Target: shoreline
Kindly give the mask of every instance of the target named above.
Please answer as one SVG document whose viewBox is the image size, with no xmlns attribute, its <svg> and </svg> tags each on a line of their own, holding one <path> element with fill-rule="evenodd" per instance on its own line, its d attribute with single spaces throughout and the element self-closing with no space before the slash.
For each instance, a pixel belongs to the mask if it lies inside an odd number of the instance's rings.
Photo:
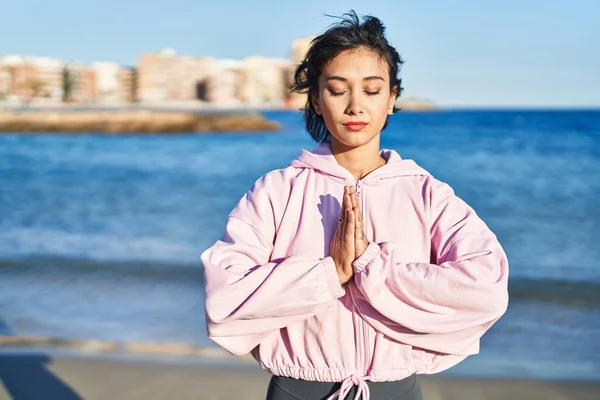
<svg viewBox="0 0 600 400">
<path fill-rule="evenodd" d="M 0 352 L 7 351 L 71 351 L 79 354 L 100 355 L 118 355 L 175 357 L 185 357 L 205 359 L 217 359 L 242 363 L 255 363 L 254 359 L 250 355 L 244 356 L 234 356 L 218 346 L 203 346 L 186 343 L 174 342 L 122 342 L 106 340 L 84 339 L 68 339 L 46 336 L 18 336 L 0 335 Z"/>
<path fill-rule="evenodd" d="M 65 339 L 57 337 L 43 336 L 21 336 L 0 335 L 0 355 L 45 353 L 72 358 L 105 360 L 153 362 L 176 364 L 189 364 L 193 366 L 212 364 L 224 366 L 250 368 L 258 367 L 257 363 L 251 355 L 236 356 L 217 346 L 199 345 L 182 342 L 124 342 L 109 340 L 81 339 Z M 593 379 L 589 375 L 539 376 L 493 372 L 487 373 L 474 372 L 470 369 L 462 369 L 463 363 L 444 372 L 438 375 L 449 379 L 494 380 L 492 381 L 520 379 L 535 382 L 580 382 L 597 385 L 600 391 L 600 379 Z"/>
<path fill-rule="evenodd" d="M 39 351 L 17 351 L 5 352 L 0 349 L 0 398 L 56 398 L 73 400 L 82 399 L 136 399 L 155 400 L 168 398 L 173 400 L 198 399 L 264 399 L 270 375 L 255 364 L 232 363 L 224 364 L 211 360 L 196 362 L 167 358 L 121 358 L 98 356 L 78 356 Z M 570 381 L 544 381 L 514 378 L 469 378 L 422 374 L 419 378 L 425 400 L 447 400 L 454 399 L 477 400 L 506 398 L 539 400 L 590 399 L 600 397 L 600 382 Z"/>
</svg>

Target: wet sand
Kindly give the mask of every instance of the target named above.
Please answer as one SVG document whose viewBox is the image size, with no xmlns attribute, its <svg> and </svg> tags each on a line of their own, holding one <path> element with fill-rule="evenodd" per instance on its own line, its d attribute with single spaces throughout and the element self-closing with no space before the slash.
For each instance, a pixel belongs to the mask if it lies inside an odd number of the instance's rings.
<svg viewBox="0 0 600 400">
<path fill-rule="evenodd" d="M 81 356 L 69 354 L 48 354 L 40 351 L 0 352 L 0 399 L 28 400 L 32 399 L 71 400 L 88 399 L 95 400 L 116 399 L 133 400 L 242 399 L 264 399 L 269 378 L 269 374 L 246 362 L 241 364 L 162 357 L 140 359 L 94 356 Z M 533 400 L 600 399 L 600 383 L 586 382 L 560 382 L 508 379 L 459 378 L 435 376 L 421 376 L 421 382 L 425 400 L 529 399 Z"/>
</svg>

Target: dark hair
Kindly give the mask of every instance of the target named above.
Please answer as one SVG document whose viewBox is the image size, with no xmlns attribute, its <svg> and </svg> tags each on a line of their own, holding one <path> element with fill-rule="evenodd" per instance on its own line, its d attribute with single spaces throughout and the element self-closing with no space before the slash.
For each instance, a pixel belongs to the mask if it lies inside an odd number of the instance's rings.
<svg viewBox="0 0 600 400">
<path fill-rule="evenodd" d="M 383 24 L 378 18 L 371 16 L 363 16 L 362 24 L 357 14 L 353 10 L 340 17 L 341 21 L 333 25 L 324 33 L 313 39 L 304 59 L 295 70 L 294 79 L 290 89 L 294 92 L 307 93 L 307 100 L 304 109 L 304 116 L 307 129 L 314 140 L 319 143 L 330 141 L 331 136 L 326 127 L 322 116 L 316 113 L 312 103 L 311 95 L 318 92 L 318 81 L 323 68 L 328 62 L 344 51 L 359 48 L 367 48 L 379 54 L 388 64 L 389 73 L 390 89 L 397 85 L 398 90 L 395 97 L 399 97 L 402 91 L 401 80 L 398 76 L 403 62 L 396 49 L 389 44 L 384 34 L 386 29 Z M 387 118 L 383 128 L 387 127 Z M 394 111 L 399 110 L 394 106 Z"/>
</svg>

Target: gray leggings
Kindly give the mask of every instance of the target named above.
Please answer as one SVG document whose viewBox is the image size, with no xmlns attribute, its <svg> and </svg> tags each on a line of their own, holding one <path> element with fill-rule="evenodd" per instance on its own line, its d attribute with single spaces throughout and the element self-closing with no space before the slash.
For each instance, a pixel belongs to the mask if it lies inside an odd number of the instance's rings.
<svg viewBox="0 0 600 400">
<path fill-rule="evenodd" d="M 266 400 L 325 400 L 340 388 L 341 383 L 307 381 L 284 377 L 274 376 L 270 379 Z M 371 400 L 423 400 L 420 386 L 416 374 L 399 381 L 385 382 L 367 382 L 369 388 Z M 346 399 L 354 399 L 357 389 L 355 385 L 346 397 Z"/>
</svg>

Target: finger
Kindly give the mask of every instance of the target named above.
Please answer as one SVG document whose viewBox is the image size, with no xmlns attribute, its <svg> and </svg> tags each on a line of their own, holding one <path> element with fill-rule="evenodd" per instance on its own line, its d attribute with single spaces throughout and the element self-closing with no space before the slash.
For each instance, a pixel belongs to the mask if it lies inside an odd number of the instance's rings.
<svg viewBox="0 0 600 400">
<path fill-rule="evenodd" d="M 345 199 L 345 206 L 347 210 L 351 210 L 353 209 L 352 202 L 352 196 L 353 196 L 349 191 L 346 195 L 344 201 Z"/>
<path fill-rule="evenodd" d="M 349 208 L 348 213 L 348 219 L 346 224 L 345 237 L 346 240 L 353 245 L 354 245 L 355 233 L 355 215 L 353 210 Z"/>
<path fill-rule="evenodd" d="M 346 194 L 347 190 L 347 186 L 345 186 L 344 189 L 341 205 L 340 210 L 339 219 L 345 218 L 346 214 L 345 199 Z"/>
<path fill-rule="evenodd" d="M 355 211 L 359 211 L 358 206 L 358 202 L 357 197 L 355 193 L 356 192 L 353 192 L 351 197 L 352 199 L 352 207 Z"/>
<path fill-rule="evenodd" d="M 355 222 L 355 238 L 358 240 L 363 240 L 364 238 L 364 230 L 362 218 L 361 218 L 359 213 L 356 213 Z"/>
<path fill-rule="evenodd" d="M 362 220 L 362 212 L 360 208 L 358 203 L 358 199 L 356 195 L 353 195 L 352 198 L 352 207 L 355 213 L 357 222 Z"/>
</svg>

